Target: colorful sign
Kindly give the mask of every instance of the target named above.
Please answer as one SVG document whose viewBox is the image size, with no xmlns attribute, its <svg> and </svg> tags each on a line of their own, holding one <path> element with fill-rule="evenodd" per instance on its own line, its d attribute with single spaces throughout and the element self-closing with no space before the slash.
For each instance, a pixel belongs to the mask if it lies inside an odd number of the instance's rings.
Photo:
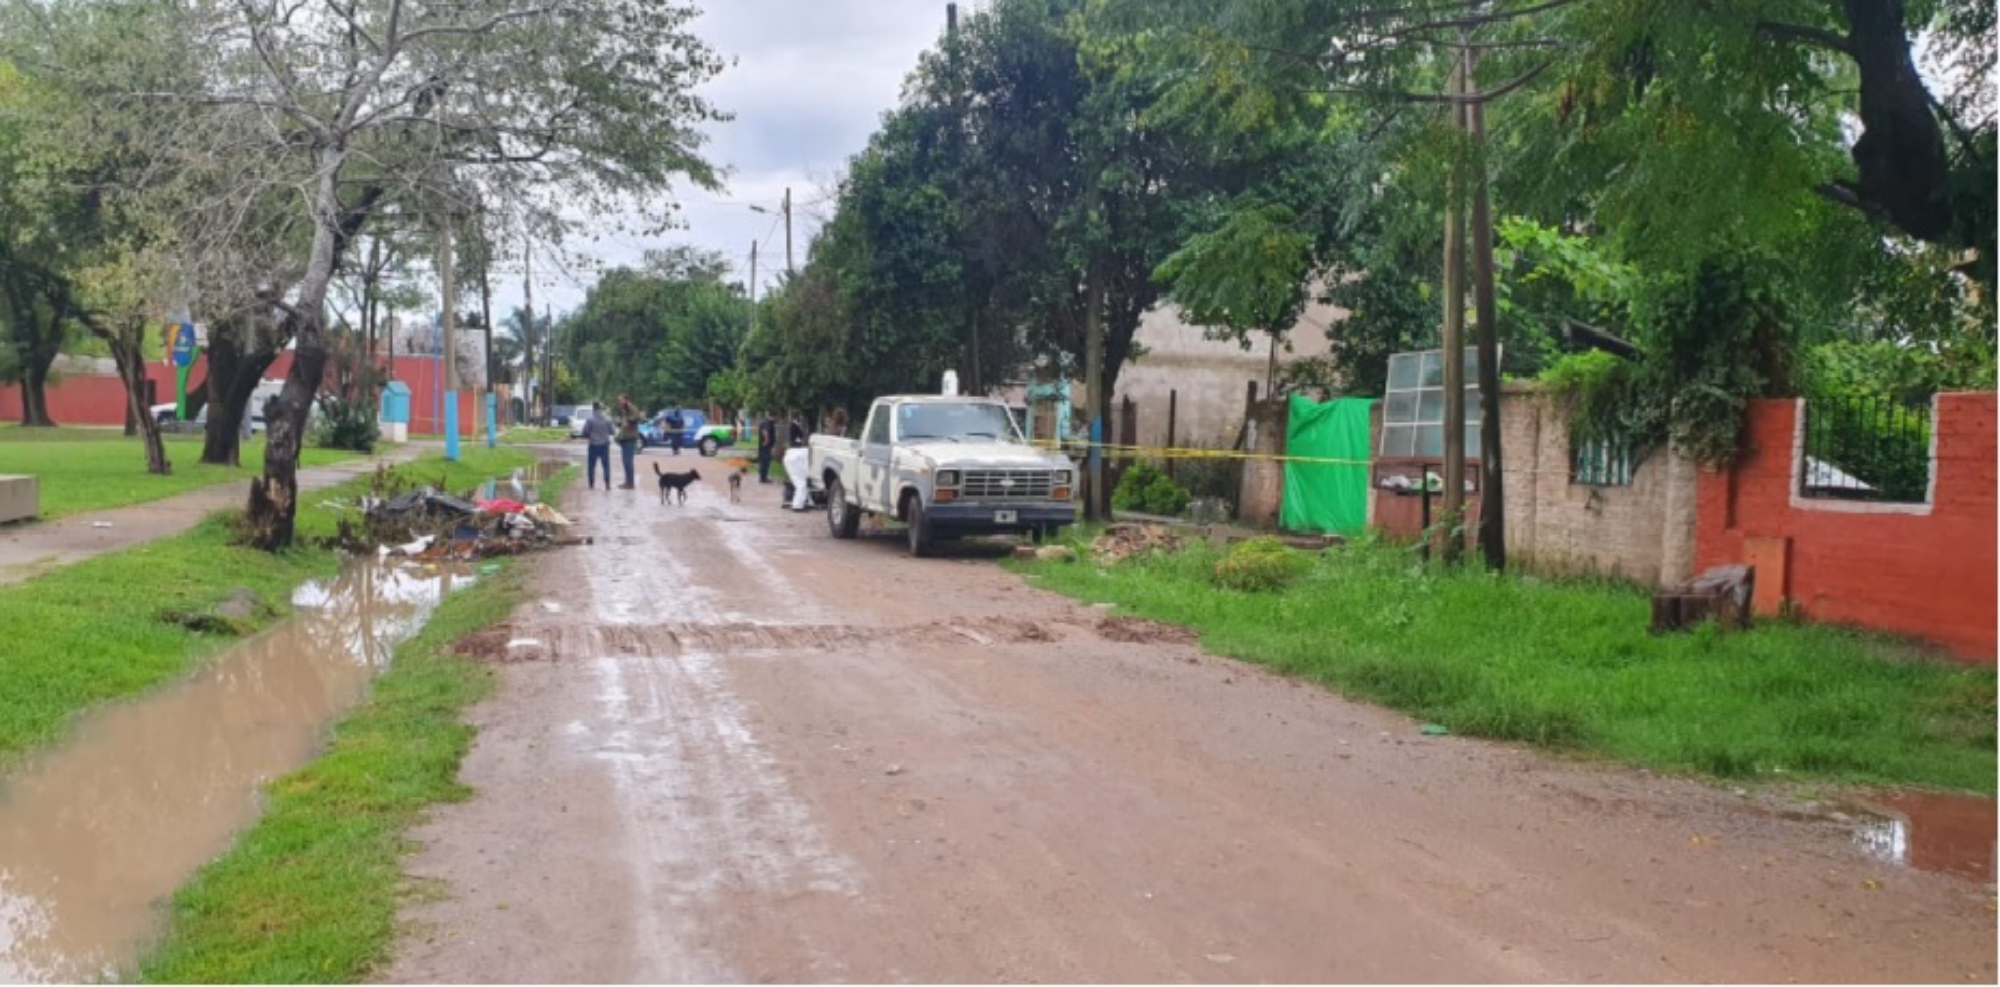
<svg viewBox="0 0 2000 987">
<path fill-rule="evenodd" d="M 176 419 L 185 421 L 187 417 L 186 400 L 187 382 L 197 350 L 195 327 L 191 322 L 182 322 L 175 333 L 171 348 L 171 357 L 176 370 Z"/>
</svg>

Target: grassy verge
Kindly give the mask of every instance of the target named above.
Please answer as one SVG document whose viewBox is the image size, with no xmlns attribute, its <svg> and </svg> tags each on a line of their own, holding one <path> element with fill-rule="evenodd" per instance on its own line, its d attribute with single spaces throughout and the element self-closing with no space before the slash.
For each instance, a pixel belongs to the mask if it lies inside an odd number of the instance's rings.
<svg viewBox="0 0 2000 987">
<path fill-rule="evenodd" d="M 143 982 L 341 983 L 359 981 L 386 956 L 394 937 L 396 908 L 403 886 L 399 857 L 408 849 L 403 835 L 429 805 L 466 798 L 470 791 L 456 780 L 460 762 L 470 745 L 474 730 L 460 721 L 461 710 L 491 691 L 491 673 L 471 660 L 448 652 L 452 641 L 506 618 L 523 596 L 517 559 L 498 573 L 446 599 L 420 634 L 403 644 L 367 699 L 336 728 L 327 753 L 306 767 L 271 784 L 268 812 L 228 853 L 207 866 L 174 897 L 166 939 L 140 964 Z M 570 469 L 544 488 L 552 501 L 577 473 Z"/>
<path fill-rule="evenodd" d="M 568 441 L 570 437 L 570 429 L 558 427 L 516 426 L 504 429 L 498 434 L 499 442 L 507 444 L 557 443 Z"/>
<path fill-rule="evenodd" d="M 249 588 L 271 606 L 260 624 L 287 612 L 291 589 L 306 579 L 331 573 L 338 563 L 333 552 L 303 547 L 275 555 L 232 545 L 233 525 L 225 514 L 207 520 L 186 533 L 64 567 L 0 591 L 0 701 L 0 771 L 8 767 L 25 752 L 57 738 L 76 713 L 95 704 L 138 694 L 181 674 L 233 637 L 193 630 L 162 618 L 164 614 L 206 612 L 239 588 Z M 430 456 L 404 466 L 429 481 L 443 475 L 456 490 L 532 461 L 524 451 L 471 449 L 454 465 Z M 297 527 L 301 542 L 333 534 L 337 514 L 323 505 L 366 490 L 366 477 L 305 496 Z"/>
<path fill-rule="evenodd" d="M 1218 590 L 1209 580 L 1219 554 L 1205 546 L 1101 569 L 1091 564 L 1023 563 L 1035 583 L 1092 602 L 1111 602 L 1127 612 L 1193 627 L 1212 652 L 1266 665 L 1446 726 L 1456 733 L 1520 741 L 1663 769 L 1732 778 L 1811 779 L 1991 792 L 1995 791 L 1995 672 L 1909 658 L 1910 646 L 1834 627 L 1767 622 L 1745 633 L 1720 634 L 1710 625 L 1690 634 L 1651 636 L 1647 596 L 1627 586 L 1422 569 L 1401 549 L 1360 545 L 1322 555 L 1299 582 L 1276 592 Z"/>
<path fill-rule="evenodd" d="M 168 935 L 140 965 L 139 980 L 156 983 L 342 983 L 358 981 L 383 956 L 393 936 L 405 831 L 433 802 L 462 800 L 470 791 L 456 781 L 458 765 L 471 743 L 473 729 L 459 721 L 459 711 L 491 690 L 491 674 L 469 659 L 447 653 L 452 640 L 505 618 L 521 597 L 518 570 L 509 568 L 445 599 L 424 630 L 400 647 L 366 703 L 340 724 L 326 753 L 307 767 L 270 784 L 268 809 L 259 823 L 173 897 Z"/>
<path fill-rule="evenodd" d="M 118 429 L 72 428 L 36 429 L 18 428 L 0 429 L 0 474 L 29 474 L 39 478 L 42 517 L 52 519 L 85 512 L 157 500 L 215 484 L 246 480 L 262 472 L 265 441 L 261 435 L 242 444 L 240 468 L 199 464 L 202 441 L 200 435 L 169 435 L 164 438 L 173 473 L 165 477 L 146 474 L 144 452 L 139 438 L 125 438 Z M 353 458 L 357 453 L 308 447 L 301 455 L 302 466 L 317 466 Z"/>
</svg>

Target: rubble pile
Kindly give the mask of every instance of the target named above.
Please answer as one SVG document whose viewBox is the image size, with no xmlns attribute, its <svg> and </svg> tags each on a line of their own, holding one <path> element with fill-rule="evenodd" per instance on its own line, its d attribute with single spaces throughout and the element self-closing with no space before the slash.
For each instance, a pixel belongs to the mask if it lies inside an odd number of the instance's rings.
<svg viewBox="0 0 2000 987">
<path fill-rule="evenodd" d="M 427 486 L 390 497 L 364 497 L 359 505 L 360 520 L 341 519 L 335 545 L 350 552 L 376 552 L 383 556 L 404 556 L 429 561 L 470 560 L 589 543 L 591 539 L 565 536 L 561 533 L 573 523 L 548 504 L 526 504 L 510 499 L 477 500 L 456 496 Z"/>
<path fill-rule="evenodd" d="M 1108 526 L 1090 545 L 1091 552 L 1100 562 L 1116 563 L 1137 555 L 1158 551 L 1176 552 L 1183 546 L 1181 537 L 1173 533 L 1165 525 L 1121 523 Z"/>
</svg>

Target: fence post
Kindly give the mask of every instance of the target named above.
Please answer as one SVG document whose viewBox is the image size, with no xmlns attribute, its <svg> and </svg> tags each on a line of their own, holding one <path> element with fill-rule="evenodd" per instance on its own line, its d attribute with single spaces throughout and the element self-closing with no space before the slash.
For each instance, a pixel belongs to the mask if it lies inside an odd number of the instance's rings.
<svg viewBox="0 0 2000 987">
<path fill-rule="evenodd" d="M 1177 448 L 1176 440 L 1177 389 L 1169 389 L 1169 405 L 1167 417 L 1165 446 L 1169 450 L 1165 462 L 1166 473 L 1170 478 L 1174 478 L 1176 457 L 1170 451 Z"/>
</svg>

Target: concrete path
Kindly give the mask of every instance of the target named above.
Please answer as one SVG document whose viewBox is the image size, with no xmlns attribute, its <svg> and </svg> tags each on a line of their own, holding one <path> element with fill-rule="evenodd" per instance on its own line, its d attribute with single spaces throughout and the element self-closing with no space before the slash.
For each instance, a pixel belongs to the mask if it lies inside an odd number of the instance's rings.
<svg viewBox="0 0 2000 987">
<path fill-rule="evenodd" d="M 58 567 L 184 532 L 212 513 L 244 504 L 248 482 L 220 483 L 156 501 L 46 521 L 0 526 L 0 586 L 22 582 Z M 382 462 L 400 463 L 442 446 L 438 443 L 412 443 L 387 449 L 382 455 L 357 458 L 330 465 L 300 469 L 299 480 L 302 491 L 319 490 L 371 472 Z"/>
</svg>

